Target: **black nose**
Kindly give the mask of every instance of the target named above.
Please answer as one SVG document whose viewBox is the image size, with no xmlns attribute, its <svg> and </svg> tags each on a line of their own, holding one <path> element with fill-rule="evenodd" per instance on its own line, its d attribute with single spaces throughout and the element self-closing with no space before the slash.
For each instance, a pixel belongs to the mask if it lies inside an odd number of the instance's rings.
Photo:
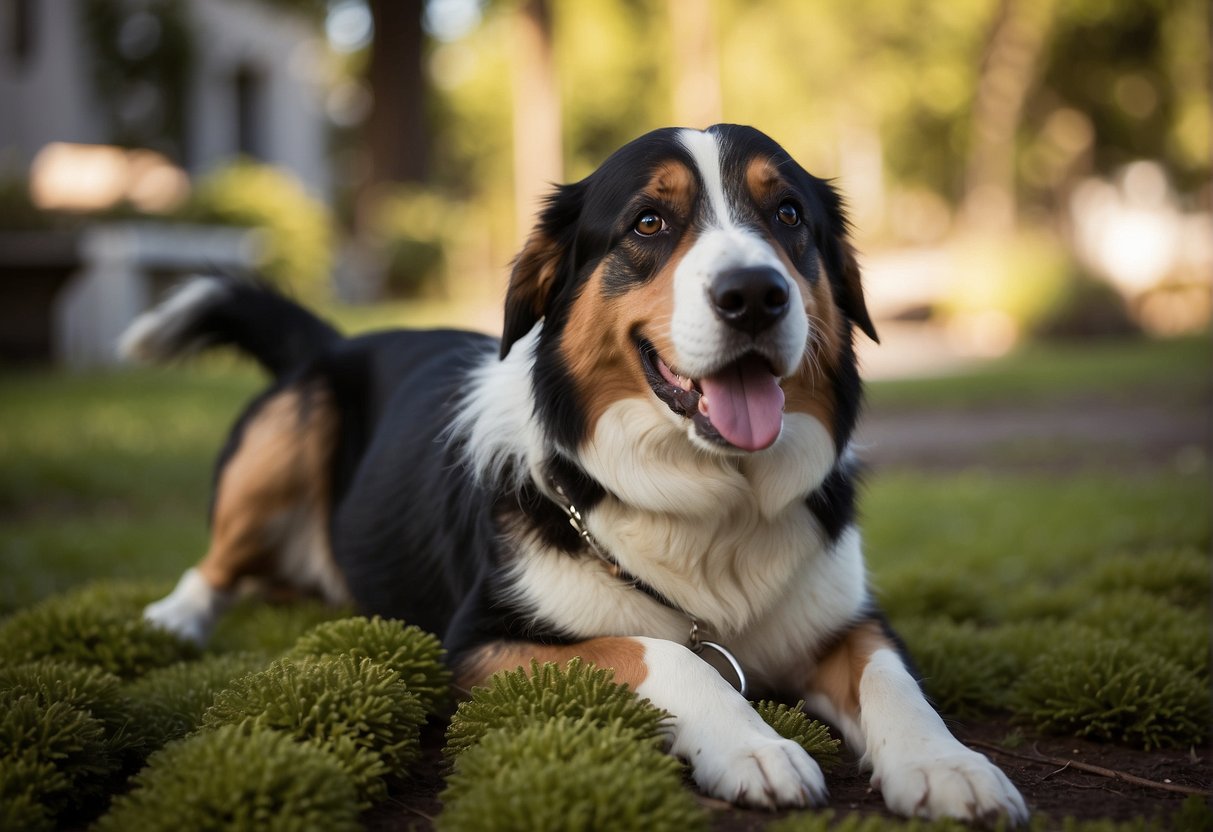
<svg viewBox="0 0 1213 832">
<path fill-rule="evenodd" d="M 757 335 L 780 320 L 788 310 L 789 292 L 786 278 L 776 269 L 764 266 L 732 269 L 720 273 L 709 286 L 709 296 L 717 316 L 730 326 L 752 335 Z"/>
</svg>

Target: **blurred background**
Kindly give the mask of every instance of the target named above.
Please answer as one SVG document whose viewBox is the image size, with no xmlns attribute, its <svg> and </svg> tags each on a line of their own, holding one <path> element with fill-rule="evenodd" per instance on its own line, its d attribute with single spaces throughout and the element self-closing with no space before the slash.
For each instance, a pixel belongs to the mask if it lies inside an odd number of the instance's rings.
<svg viewBox="0 0 1213 832">
<path fill-rule="evenodd" d="M 187 273 L 250 267 L 353 324 L 450 323 L 495 330 L 509 265 L 549 184 L 581 178 L 624 142 L 656 126 L 752 123 L 780 142 L 812 173 L 835 179 L 849 200 L 869 296 L 885 345 L 862 356 L 871 376 L 935 371 L 1005 353 L 1028 339 L 1181 335 L 1208 329 L 1213 255 L 1210 172 L 1210 10 L 1205 0 L 967 0 L 961 3 L 797 0 L 0 0 L 0 362 L 88 367 L 112 363 L 112 341 L 130 319 Z"/>
</svg>

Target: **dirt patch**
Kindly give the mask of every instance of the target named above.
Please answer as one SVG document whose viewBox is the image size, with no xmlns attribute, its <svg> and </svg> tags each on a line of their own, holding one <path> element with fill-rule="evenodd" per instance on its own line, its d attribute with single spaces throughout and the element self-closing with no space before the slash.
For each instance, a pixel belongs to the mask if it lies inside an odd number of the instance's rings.
<svg viewBox="0 0 1213 832">
<path fill-rule="evenodd" d="M 1208 403 L 1177 396 L 1138 401 L 1094 398 L 1036 404 L 963 408 L 870 408 L 859 425 L 855 439 L 863 458 L 878 470 L 905 468 L 935 472 L 983 467 L 1006 472 L 1027 471 L 1072 472 L 1079 469 L 1144 473 L 1167 469 L 1193 473 L 1207 469 L 1213 440 Z"/>
</svg>

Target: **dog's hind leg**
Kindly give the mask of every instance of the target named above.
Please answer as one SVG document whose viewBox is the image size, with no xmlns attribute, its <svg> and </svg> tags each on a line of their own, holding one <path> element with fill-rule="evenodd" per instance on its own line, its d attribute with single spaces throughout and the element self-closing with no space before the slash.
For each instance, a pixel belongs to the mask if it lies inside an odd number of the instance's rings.
<svg viewBox="0 0 1213 832">
<path fill-rule="evenodd" d="M 344 601 L 348 595 L 331 556 L 328 538 L 330 471 L 337 417 L 327 393 L 316 386 L 287 388 L 257 403 L 234 432 L 229 454 L 222 460 L 216 480 L 209 547 L 201 562 L 183 575 L 171 594 L 145 608 L 144 619 L 197 643 L 204 643 L 243 578 L 254 577 L 273 579 L 299 589 L 316 592 L 332 602 Z"/>
</svg>

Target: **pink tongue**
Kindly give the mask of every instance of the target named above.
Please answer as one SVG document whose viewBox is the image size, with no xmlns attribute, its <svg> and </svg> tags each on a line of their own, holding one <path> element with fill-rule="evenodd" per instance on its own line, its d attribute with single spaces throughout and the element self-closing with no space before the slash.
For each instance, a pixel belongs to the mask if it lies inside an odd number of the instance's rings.
<svg viewBox="0 0 1213 832">
<path fill-rule="evenodd" d="M 718 373 L 701 379 L 700 383 L 707 406 L 706 414 L 714 427 L 730 444 L 747 451 L 756 451 L 768 447 L 778 438 L 782 424 L 784 395 L 776 377 L 772 374 L 763 360 L 749 355 Z"/>
</svg>

